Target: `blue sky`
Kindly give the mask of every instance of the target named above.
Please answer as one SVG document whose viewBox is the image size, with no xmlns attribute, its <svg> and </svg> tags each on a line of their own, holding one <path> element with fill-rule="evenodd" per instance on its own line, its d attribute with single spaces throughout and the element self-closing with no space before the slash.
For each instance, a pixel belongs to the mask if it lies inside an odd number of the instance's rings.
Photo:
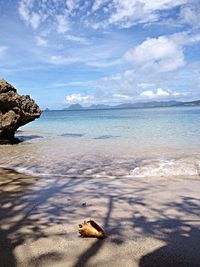
<svg viewBox="0 0 200 267">
<path fill-rule="evenodd" d="M 129 102 L 160 100 L 191 100 L 200 98 L 200 0 L 75 0 L 0 0 L 0 76 L 17 87 L 20 94 L 30 94 L 42 108 L 63 108 L 71 104 L 79 103 L 86 106 L 92 104 L 115 104 Z"/>
</svg>

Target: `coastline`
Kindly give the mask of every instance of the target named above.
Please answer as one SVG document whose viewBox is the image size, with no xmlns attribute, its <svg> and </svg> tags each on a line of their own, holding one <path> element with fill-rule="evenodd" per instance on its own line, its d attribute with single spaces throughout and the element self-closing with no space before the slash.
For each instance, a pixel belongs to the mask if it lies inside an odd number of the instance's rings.
<svg viewBox="0 0 200 267">
<path fill-rule="evenodd" d="M 1 15 L 0 68 L 0 267 L 200 267 L 200 52 L 200 0 L 91 0 L 39 0 L 0 0 Z"/>
<path fill-rule="evenodd" d="M 35 177 L 18 173 L 11 170 L 0 168 L 0 175 L 1 191 L 0 195 L 1 207 L 1 243 L 5 245 L 1 246 L 1 266 L 83 266 L 179 266 L 199 266 L 200 258 L 198 249 L 200 245 L 200 223 L 199 219 L 200 201 L 199 194 L 200 182 L 199 177 L 178 178 L 151 177 L 141 178 L 128 178 L 118 177 L 99 179 L 89 179 L 45 177 Z M 104 240 L 82 238 L 78 237 L 78 224 L 91 218 L 98 222 L 105 230 L 109 237 Z M 86 206 L 81 205 L 86 202 Z"/>
</svg>

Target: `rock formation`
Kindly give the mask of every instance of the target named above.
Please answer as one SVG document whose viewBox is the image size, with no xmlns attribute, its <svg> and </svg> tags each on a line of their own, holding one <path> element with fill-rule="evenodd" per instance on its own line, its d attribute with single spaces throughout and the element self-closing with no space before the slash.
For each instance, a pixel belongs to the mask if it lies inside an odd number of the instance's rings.
<svg viewBox="0 0 200 267">
<path fill-rule="evenodd" d="M 29 95 L 19 95 L 16 90 L 12 85 L 8 83 L 4 80 L 0 80 L 0 144 L 12 143 L 16 143 L 17 139 L 14 136 L 16 131 L 19 127 L 24 125 L 40 117 L 41 111 L 39 107 L 35 102 Z"/>
</svg>

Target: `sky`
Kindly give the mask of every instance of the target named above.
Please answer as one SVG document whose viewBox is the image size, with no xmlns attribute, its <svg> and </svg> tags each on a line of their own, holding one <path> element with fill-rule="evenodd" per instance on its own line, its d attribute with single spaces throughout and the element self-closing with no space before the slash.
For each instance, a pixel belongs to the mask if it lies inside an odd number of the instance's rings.
<svg viewBox="0 0 200 267">
<path fill-rule="evenodd" d="M 176 100 L 181 101 L 200 99 L 200 0 L 195 0 L 0 0 L 0 78 L 4 79 L 15 86 L 20 94 L 30 94 L 42 108 L 61 109 L 73 104 L 79 104 L 86 106 L 93 104 L 108 104 L 112 105 L 123 103 Z"/>
</svg>

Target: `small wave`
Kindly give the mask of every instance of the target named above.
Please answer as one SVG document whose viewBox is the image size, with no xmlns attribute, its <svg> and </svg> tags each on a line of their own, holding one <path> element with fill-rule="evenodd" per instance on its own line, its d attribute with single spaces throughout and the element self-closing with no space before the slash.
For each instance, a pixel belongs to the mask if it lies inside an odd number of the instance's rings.
<svg viewBox="0 0 200 267">
<path fill-rule="evenodd" d="M 157 177 L 182 176 L 199 176 L 200 174 L 200 162 L 198 161 L 196 162 L 184 160 L 177 160 L 173 159 L 171 160 L 143 160 L 140 164 L 140 165 L 133 169 L 131 173 L 132 176 L 137 177 Z"/>
<path fill-rule="evenodd" d="M 10 169 L 20 173 L 37 177 L 52 177 L 75 178 L 102 178 L 117 177 L 115 178 L 124 177 L 163 177 L 175 177 L 200 176 L 200 161 L 196 160 L 188 159 L 153 159 L 149 160 L 143 160 L 138 163 L 136 160 L 134 169 L 130 172 L 130 166 L 129 164 L 121 166 L 119 170 L 119 162 L 116 161 L 113 166 L 111 163 L 105 166 L 104 164 L 100 166 L 92 164 L 86 168 L 83 168 L 83 166 L 74 166 L 73 168 L 63 167 L 56 168 L 56 165 L 50 167 L 46 166 L 36 166 L 10 165 L 1 165 L 0 167 Z"/>
<path fill-rule="evenodd" d="M 30 168 L 24 167 L 18 167 L 7 165 L 0 165 L 0 168 L 12 170 L 19 173 L 27 175 L 36 176 L 46 175 L 47 174 L 42 174 L 35 171 Z"/>
<path fill-rule="evenodd" d="M 102 178 L 110 178 L 114 177 L 112 175 L 108 175 L 104 173 L 85 174 L 75 173 L 68 173 L 66 172 L 65 174 L 61 172 L 57 173 L 44 172 L 40 172 L 31 168 L 25 167 L 17 167 L 6 165 L 0 165 L 0 168 L 7 169 L 23 174 L 32 176 L 33 177 L 39 177 L 52 178 L 56 177 L 57 178 L 72 178 L 81 179 Z"/>
</svg>

